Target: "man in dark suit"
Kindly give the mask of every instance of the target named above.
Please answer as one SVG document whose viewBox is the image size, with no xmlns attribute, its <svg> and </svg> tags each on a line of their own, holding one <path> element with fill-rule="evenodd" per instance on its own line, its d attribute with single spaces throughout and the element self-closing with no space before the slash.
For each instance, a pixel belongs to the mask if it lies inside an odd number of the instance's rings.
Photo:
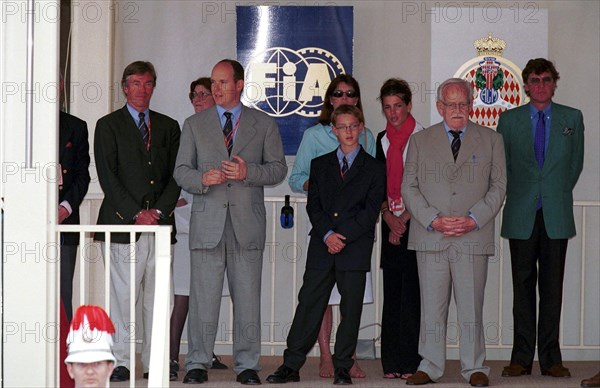
<svg viewBox="0 0 600 388">
<path fill-rule="evenodd" d="M 124 107 L 100 119 L 96 125 L 94 150 L 99 181 L 104 194 L 98 217 L 98 224 L 172 225 L 172 238 L 174 244 L 175 229 L 173 213 L 180 191 L 172 175 L 179 145 L 180 129 L 176 121 L 162 114 L 149 110 L 149 105 L 156 83 L 156 73 L 151 62 L 136 61 L 125 67 L 121 82 L 127 103 Z M 110 315 L 116 327 L 115 343 L 113 350 L 117 360 L 116 367 L 111 376 L 111 381 L 125 381 L 129 379 L 129 367 L 130 363 L 129 342 L 131 337 L 129 304 L 130 298 L 129 291 L 130 283 L 129 234 L 111 234 L 111 294 Z M 143 325 L 144 329 L 142 353 L 142 361 L 145 377 L 148 372 L 154 296 L 155 265 L 154 258 L 154 237 L 147 232 L 136 235 L 135 255 L 136 265 L 136 292 L 143 288 Z M 96 235 L 96 239 L 104 241 L 104 235 Z"/>
<path fill-rule="evenodd" d="M 79 207 L 87 192 L 90 181 L 89 167 L 90 161 L 88 137 L 88 131 L 86 122 L 76 117 L 61 111 L 59 118 L 59 185 L 58 224 L 80 224 Z M 61 260 L 60 285 L 61 297 L 69 322 L 72 317 L 72 286 L 79 240 L 79 235 L 75 233 L 61 233 Z"/>
<path fill-rule="evenodd" d="M 538 356 L 542 374 L 557 377 L 569 377 L 571 372 L 563 366 L 559 342 L 560 321 L 564 272 L 568 239 L 576 234 L 573 212 L 573 201 L 572 192 L 582 170 L 584 149 L 584 125 L 581 111 L 552 101 L 559 75 L 552 62 L 542 58 L 528 60 L 522 74 L 525 89 L 531 103 L 502 113 L 497 130 L 504 138 L 507 167 L 507 198 L 503 213 L 502 236 L 509 239 L 513 286 L 514 339 L 510 365 L 504 368 L 502 377 L 530 375 L 536 344 L 536 283 L 539 283 L 539 316 L 537 324 Z"/>
<path fill-rule="evenodd" d="M 284 353 L 284 363 L 266 380 L 272 383 L 283 383 L 300 380 L 299 370 L 305 362 L 307 354 L 315 344 L 331 291 L 336 281 L 341 295 L 340 311 L 343 318 L 337 331 L 333 361 L 335 369 L 334 384 L 352 384 L 349 370 L 354 362 L 352 357 L 355 351 L 362 311 L 366 274 L 371 269 L 371 256 L 374 240 L 375 226 L 381 204 L 385 196 L 385 166 L 365 152 L 357 141 L 365 123 L 362 112 L 354 106 L 342 105 L 333 112 L 331 122 L 340 146 L 334 151 L 312 160 L 310 173 L 307 208 L 308 215 L 313 226 L 307 256 L 306 269 L 295 315 L 287 340 L 287 348 Z"/>
<path fill-rule="evenodd" d="M 262 262 L 266 233 L 266 212 L 264 204 L 264 185 L 276 185 L 286 178 L 287 168 L 278 126 L 272 118 L 262 112 L 242 106 L 240 99 L 244 84 L 244 69 L 237 61 L 225 59 L 215 65 L 211 74 L 211 89 L 216 105 L 187 119 L 184 124 L 174 177 L 184 190 L 194 195 L 190 221 L 191 279 L 188 324 L 188 351 L 184 383 L 202 383 L 208 380 L 207 370 L 212 366 L 213 351 L 217 330 L 224 276 L 226 270 L 233 303 L 234 343 L 233 347 L 234 367 L 238 382 L 248 385 L 260 384 L 258 373 L 261 344 L 260 330 L 254 335 L 248 335 L 248 328 L 260 328 L 260 301 Z"/>
</svg>

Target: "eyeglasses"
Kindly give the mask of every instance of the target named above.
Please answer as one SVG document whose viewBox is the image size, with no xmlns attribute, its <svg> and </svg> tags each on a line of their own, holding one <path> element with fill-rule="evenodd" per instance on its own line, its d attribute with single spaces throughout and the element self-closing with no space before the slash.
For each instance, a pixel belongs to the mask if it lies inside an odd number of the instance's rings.
<svg viewBox="0 0 600 388">
<path fill-rule="evenodd" d="M 449 103 L 441 102 L 443 105 L 454 110 L 458 109 L 463 110 L 468 109 L 466 108 L 470 105 L 467 103 Z"/>
<path fill-rule="evenodd" d="M 528 83 L 533 85 L 537 85 L 541 83 L 546 84 L 551 84 L 554 80 L 552 77 L 548 76 L 540 78 L 532 77 L 530 76 L 528 79 Z"/>
<path fill-rule="evenodd" d="M 340 126 L 334 125 L 337 130 L 340 131 L 354 131 L 359 129 L 360 125 L 360 123 L 354 123 L 356 124 L 346 125 L 342 125 Z"/>
<path fill-rule="evenodd" d="M 205 99 L 211 96 L 212 96 L 212 94 L 207 92 L 199 92 L 201 93 L 194 92 L 190 92 L 189 95 L 189 99 L 192 100 L 197 97 L 198 97 L 201 99 Z"/>
<path fill-rule="evenodd" d="M 343 91 L 341 90 L 334 90 L 331 95 L 332 97 L 341 98 L 344 94 L 349 98 L 356 98 L 358 97 L 358 93 L 354 90 Z"/>
</svg>

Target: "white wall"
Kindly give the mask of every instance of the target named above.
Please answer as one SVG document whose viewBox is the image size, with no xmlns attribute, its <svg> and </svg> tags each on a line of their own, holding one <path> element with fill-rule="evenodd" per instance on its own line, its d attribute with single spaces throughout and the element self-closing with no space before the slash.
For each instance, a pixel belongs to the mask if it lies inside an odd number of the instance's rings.
<svg viewBox="0 0 600 388">
<path fill-rule="evenodd" d="M 76 84 L 71 111 L 88 122 L 92 138 L 96 120 L 124 103 L 118 82 L 125 64 L 141 59 L 153 61 L 158 71 L 158 85 L 151 107 L 182 122 L 192 111 L 187 95 L 190 80 L 209 73 L 215 62 L 225 57 L 235 57 L 235 1 L 101 1 L 81 0 L 74 3 L 74 26 L 72 43 L 72 82 Z M 431 23 L 441 23 L 430 14 L 432 7 L 456 6 L 457 2 L 429 1 L 410 2 L 390 1 L 282 1 L 277 4 L 302 4 L 353 5 L 355 18 L 354 74 L 361 83 L 367 124 L 377 133 L 384 128 L 385 122 L 375 98 L 382 81 L 391 76 L 402 77 L 418 85 L 413 102 L 415 118 L 429 126 L 430 106 L 434 87 L 431 83 Z M 600 198 L 598 109 L 600 76 L 600 3 L 596 1 L 516 1 L 501 3 L 504 9 L 518 8 L 524 10 L 532 4 L 548 11 L 548 56 L 562 73 L 555 101 L 581 108 L 587 127 L 584 171 L 575 191 L 576 200 L 597 202 Z M 589 234 L 579 234 L 570 244 L 566 278 L 563 339 L 566 359 L 599 359 L 598 287 L 600 274 L 598 266 L 599 211 L 596 206 L 585 217 L 580 207 L 575 210 L 578 222 L 588 228 Z M 0 75 L 3 101 L 0 109 L 1 141 L 0 153 L 4 174 L 9 163 L 23 161 L 24 106 L 23 102 L 25 28 L 23 2 L 2 2 Z M 23 323 L 25 328 L 53 321 L 56 277 L 52 263 L 10 259 L 5 248 L 3 260 L 4 322 Z M 42 181 L 33 183 L 3 174 L 1 193 L 4 200 L 4 242 L 32 244 L 49 242 L 54 218 L 55 192 Z M 4 361 L 5 382 L 9 385 L 45 386 L 53 379 L 52 368 L 47 368 L 48 357 L 55 349 L 53 342 L 37 340 L 33 335 L 22 337 L 20 332 L 3 343 Z M 57 79 L 57 23 L 47 7 L 45 16 L 36 25 L 36 75 L 45 86 Z M 491 319 L 510 328 L 511 288 L 505 256 L 491 269 L 486 298 L 486 309 Z M 45 165 L 56 160 L 56 116 L 54 102 L 41 99 L 34 121 L 36 160 Z M 9 372 L 22 371 L 24 357 L 33 369 L 47 371 L 34 376 Z M 365 321 L 377 321 L 379 305 L 365 309 Z M 289 320 L 289 309 L 275 307 L 276 319 Z M 97 200 L 102 194 L 94 179 L 88 198 Z M 270 192 L 280 194 L 290 192 L 285 183 Z M 277 232 L 274 238 L 282 244 L 291 236 Z M 14 98 L 7 88 L 15 82 L 19 94 Z M 503 26 L 489 25 L 501 35 Z M 286 281 L 286 276 L 277 274 L 276 281 Z M 490 357 L 506 358 L 506 351 Z M 57 2 L 46 1 L 37 3 L 51 6 Z M 7 7 L 17 4 L 16 11 Z M 579 308 L 582 300 L 587 308 Z"/>
</svg>

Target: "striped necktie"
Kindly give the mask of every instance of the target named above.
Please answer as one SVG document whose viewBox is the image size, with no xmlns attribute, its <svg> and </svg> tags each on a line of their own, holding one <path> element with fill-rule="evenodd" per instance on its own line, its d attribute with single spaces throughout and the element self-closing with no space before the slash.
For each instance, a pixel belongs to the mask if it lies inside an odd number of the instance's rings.
<svg viewBox="0 0 600 388">
<path fill-rule="evenodd" d="M 145 113 L 141 112 L 140 112 L 138 116 L 139 116 L 138 130 L 139 130 L 143 144 L 148 148 L 149 144 L 149 132 L 148 127 L 145 121 Z"/>
<path fill-rule="evenodd" d="M 230 112 L 224 112 L 224 116 L 226 117 L 226 122 L 223 128 L 223 132 L 225 141 L 225 144 L 227 148 L 228 154 L 231 155 L 231 153 L 233 145 L 233 134 L 232 113 Z"/>
<path fill-rule="evenodd" d="M 342 179 L 344 179 L 345 175 L 349 169 L 348 162 L 345 156 L 344 156 L 342 160 L 341 175 Z"/>
<path fill-rule="evenodd" d="M 452 133 L 453 139 L 451 145 L 452 154 L 453 154 L 454 161 L 456 161 L 461 145 L 460 134 L 461 136 L 462 131 L 450 131 L 451 135 Z"/>
</svg>

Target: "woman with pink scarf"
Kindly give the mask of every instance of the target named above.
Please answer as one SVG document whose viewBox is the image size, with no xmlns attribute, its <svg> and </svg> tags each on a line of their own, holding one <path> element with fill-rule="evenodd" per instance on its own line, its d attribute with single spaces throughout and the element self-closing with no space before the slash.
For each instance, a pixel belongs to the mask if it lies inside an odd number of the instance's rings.
<svg viewBox="0 0 600 388">
<path fill-rule="evenodd" d="M 388 79 L 381 88 L 379 98 L 387 123 L 386 129 L 378 134 L 376 145 L 376 159 L 386 162 L 387 196 L 381 207 L 382 220 L 381 259 L 381 266 L 383 274 L 383 292 L 384 298 L 382 318 L 381 349 L 382 366 L 385 378 L 400 378 L 405 380 L 415 372 L 421 360 L 418 350 L 420 319 L 420 295 L 416 256 L 415 252 L 407 248 L 410 215 L 404 205 L 401 194 L 401 186 L 407 147 L 411 134 L 424 128 L 410 114 L 412 106 L 411 101 L 412 94 L 407 81 L 396 79 Z"/>
</svg>

